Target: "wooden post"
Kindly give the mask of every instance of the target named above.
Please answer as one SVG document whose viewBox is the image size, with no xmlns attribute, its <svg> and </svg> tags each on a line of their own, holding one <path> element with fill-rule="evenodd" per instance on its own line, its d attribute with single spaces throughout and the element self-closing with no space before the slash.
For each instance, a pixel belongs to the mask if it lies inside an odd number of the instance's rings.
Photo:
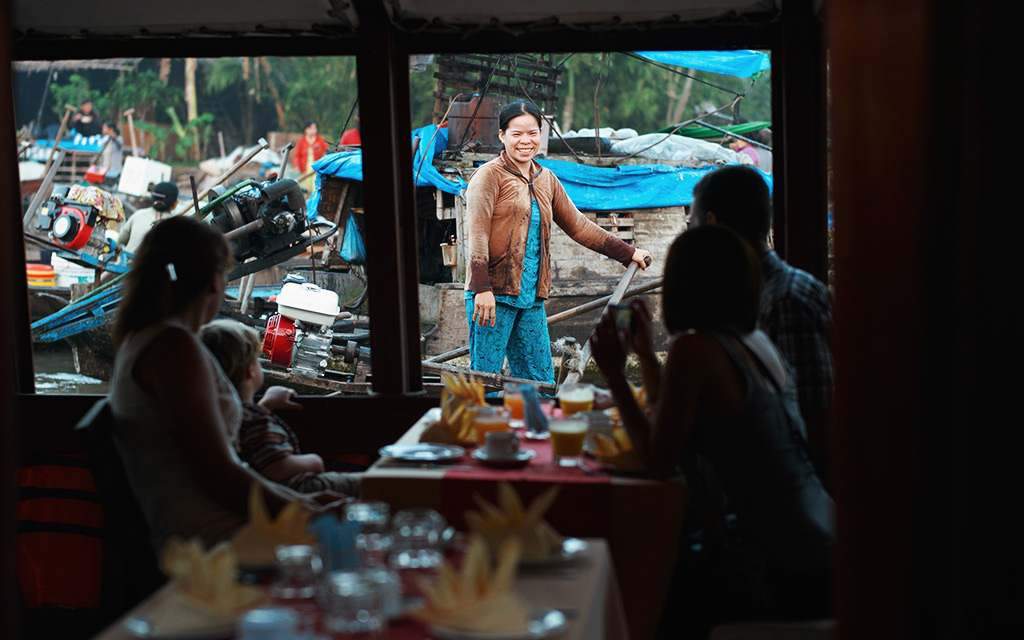
<svg viewBox="0 0 1024 640">
<path fill-rule="evenodd" d="M 412 173 L 411 134 L 409 118 L 409 52 L 403 48 L 404 39 L 397 34 L 381 4 L 373 0 L 356 0 L 355 7 L 360 20 L 361 34 L 357 56 L 357 69 L 361 119 L 360 126 L 365 139 L 375 142 L 363 146 L 366 229 L 368 292 L 371 308 L 371 345 L 373 357 L 373 385 L 375 392 L 385 394 L 419 393 L 422 389 L 418 308 L 418 264 L 414 193 L 410 177 Z"/>
<path fill-rule="evenodd" d="M 133 115 L 135 110 L 134 107 L 124 111 L 124 115 L 127 119 L 132 149 L 132 155 L 138 155 L 136 135 L 133 119 Z"/>
<path fill-rule="evenodd" d="M 49 154 L 44 169 L 44 175 L 52 163 L 54 156 L 66 130 L 69 117 L 76 109 L 76 107 L 66 104 L 63 118 L 54 142 L 54 145 Z"/>
</svg>

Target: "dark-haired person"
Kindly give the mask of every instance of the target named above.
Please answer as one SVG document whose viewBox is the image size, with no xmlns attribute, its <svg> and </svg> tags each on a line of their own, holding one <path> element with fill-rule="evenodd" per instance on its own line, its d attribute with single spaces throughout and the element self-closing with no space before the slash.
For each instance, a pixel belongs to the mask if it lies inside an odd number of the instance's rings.
<svg viewBox="0 0 1024 640">
<path fill-rule="evenodd" d="M 721 224 L 735 231 L 758 252 L 763 281 L 759 318 L 760 326 L 780 350 L 795 375 L 801 413 L 805 422 L 812 458 L 827 485 L 828 417 L 832 403 L 833 375 L 830 337 L 832 325 L 831 296 L 826 286 L 811 275 L 784 262 L 768 244 L 772 215 L 770 192 L 763 177 L 750 167 L 728 166 L 707 174 L 695 187 L 690 222 L 692 226 Z"/>
<path fill-rule="evenodd" d="M 809 458 L 790 378 L 780 356 L 766 335 L 757 329 L 760 278 L 756 255 L 737 234 L 719 225 L 688 230 L 673 242 L 665 263 L 662 307 L 665 327 L 671 336 L 667 360 L 663 368 L 655 357 L 647 308 L 639 301 L 633 303 L 634 320 L 628 332 L 620 331 L 613 317 L 602 317 L 591 343 L 593 356 L 607 380 L 625 426 L 648 472 L 659 478 L 684 473 L 689 489 L 688 523 L 691 529 L 702 528 L 713 571 L 729 572 L 734 580 L 696 587 L 696 591 L 723 589 L 713 603 L 724 608 L 717 615 L 724 619 L 767 618 L 788 619 L 826 617 L 833 542 L 832 503 Z M 627 342 L 639 356 L 654 414 L 650 420 L 639 407 L 624 374 Z M 687 603 L 669 603 L 669 610 Z"/>
<path fill-rule="evenodd" d="M 262 482 L 269 505 L 276 510 L 287 500 L 312 500 L 261 478 L 241 463 L 234 447 L 243 412 L 237 393 L 211 353 L 199 342 L 197 331 L 217 314 L 224 296 L 225 276 L 231 256 L 227 243 L 217 229 L 186 216 L 175 216 L 157 224 L 138 247 L 117 313 L 114 336 L 117 349 L 110 387 L 110 404 L 115 419 L 114 436 L 129 481 L 149 525 L 152 542 L 157 553 L 171 536 L 198 537 L 209 546 L 229 538 L 247 519 L 247 499 L 252 482 Z M 307 505 L 316 509 L 315 500 Z"/>
<path fill-rule="evenodd" d="M 90 99 L 86 99 L 81 102 L 79 107 L 72 115 L 70 119 L 70 127 L 83 137 L 89 137 L 101 134 L 102 121 L 100 116 L 96 111 L 94 107 L 94 102 Z"/>
<path fill-rule="evenodd" d="M 127 252 L 135 254 L 145 237 L 154 226 L 163 219 L 171 216 L 171 212 L 178 202 L 179 189 L 174 182 L 162 182 L 155 185 L 150 192 L 152 203 L 150 207 L 138 210 L 127 219 L 122 226 L 119 233 L 118 242 Z"/>
<path fill-rule="evenodd" d="M 328 149 L 328 144 L 324 138 L 319 135 L 317 122 L 311 120 L 305 123 L 303 135 L 297 142 L 292 155 L 292 161 L 300 177 L 310 172 L 313 163 L 325 155 Z M 311 191 L 313 186 L 313 177 L 311 176 L 301 183 L 307 191 Z"/>
<path fill-rule="evenodd" d="M 117 128 L 114 123 L 107 122 L 102 125 L 102 134 L 108 138 L 102 150 L 98 166 L 98 168 L 104 172 L 104 179 L 110 181 L 120 176 L 122 170 L 124 159 L 123 141 Z"/>
<path fill-rule="evenodd" d="M 540 150 L 542 116 L 536 104 L 519 101 L 505 106 L 499 114 L 499 138 L 504 147 L 499 157 L 481 166 L 474 174 L 467 188 L 467 240 L 469 263 L 465 293 L 472 370 L 499 373 L 507 356 L 512 376 L 552 383 L 554 378 L 544 301 L 548 298 L 551 284 L 550 240 L 553 221 L 574 241 L 627 265 L 632 261 L 645 268 L 649 252 L 634 248 L 600 228 L 577 210 L 556 176 L 533 160 Z"/>
</svg>

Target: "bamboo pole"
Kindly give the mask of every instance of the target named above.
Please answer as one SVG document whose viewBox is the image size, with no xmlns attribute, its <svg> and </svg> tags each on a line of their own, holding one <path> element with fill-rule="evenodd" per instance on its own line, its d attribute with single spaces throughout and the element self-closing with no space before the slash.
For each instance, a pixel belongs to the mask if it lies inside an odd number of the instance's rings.
<svg viewBox="0 0 1024 640">
<path fill-rule="evenodd" d="M 65 112 L 62 120 L 52 148 L 48 156 L 47 161 L 44 167 L 44 174 L 48 171 L 53 161 L 54 157 L 66 131 L 68 121 L 71 115 L 76 109 L 76 107 L 69 105 L 65 105 Z"/>
<path fill-rule="evenodd" d="M 64 159 L 65 154 L 65 150 L 59 150 L 57 156 L 57 162 L 50 165 L 45 173 L 42 181 L 37 189 L 23 218 L 23 229 L 25 233 L 28 233 L 32 219 L 40 205 L 44 201 L 50 196 L 55 176 Z"/>
<path fill-rule="evenodd" d="M 617 285 L 606 304 L 605 309 L 620 302 L 629 286 L 639 267 L 636 263 L 631 263 Z M 590 359 L 591 349 L 591 344 L 589 338 L 583 347 L 579 358 L 574 369 L 568 373 L 562 384 L 571 384 L 577 382 L 584 372 L 586 366 Z"/>
<path fill-rule="evenodd" d="M 133 117 L 135 109 L 131 108 L 123 112 L 123 115 L 127 118 L 130 138 L 132 149 L 132 155 L 138 155 L 137 143 Z"/>
</svg>

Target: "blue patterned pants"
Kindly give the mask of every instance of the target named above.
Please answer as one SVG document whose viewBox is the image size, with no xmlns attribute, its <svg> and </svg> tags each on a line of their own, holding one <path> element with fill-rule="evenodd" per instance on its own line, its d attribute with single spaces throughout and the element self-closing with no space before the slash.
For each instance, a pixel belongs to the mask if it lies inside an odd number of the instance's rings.
<svg viewBox="0 0 1024 640">
<path fill-rule="evenodd" d="M 547 319 L 544 303 L 540 301 L 524 310 L 497 301 L 495 326 L 481 326 L 473 322 L 474 301 L 469 299 L 465 301 L 469 332 L 469 343 L 471 358 L 471 368 L 478 371 L 500 373 L 507 356 L 511 376 L 550 383 L 554 383 L 554 376 Z"/>
</svg>

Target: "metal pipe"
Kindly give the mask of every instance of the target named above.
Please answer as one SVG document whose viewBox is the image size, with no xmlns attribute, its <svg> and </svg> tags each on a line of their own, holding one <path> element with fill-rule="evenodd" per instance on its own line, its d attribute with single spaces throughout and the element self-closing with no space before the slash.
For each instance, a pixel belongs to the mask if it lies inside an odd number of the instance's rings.
<svg viewBox="0 0 1024 640">
<path fill-rule="evenodd" d="M 206 197 L 215 187 L 219 186 L 246 164 L 259 153 L 269 147 L 269 143 L 264 138 L 260 138 L 255 148 L 245 155 L 224 173 L 216 179 L 212 185 L 201 193 L 199 197 L 201 199 Z M 181 214 L 195 215 L 200 210 L 194 205 L 189 205 Z M 224 236 L 230 240 L 231 234 L 245 227 L 239 228 Z M 187 213 L 189 209 L 193 210 L 191 214 Z"/>
<path fill-rule="evenodd" d="M 224 238 L 229 241 L 235 238 L 260 229 L 264 226 L 264 218 L 259 218 L 255 220 L 230 231 L 224 234 Z"/>
<path fill-rule="evenodd" d="M 42 203 L 50 196 L 55 176 L 65 157 L 65 151 L 61 149 L 57 154 L 57 161 L 49 165 L 43 179 L 34 196 L 23 218 L 23 229 L 26 234 L 30 227 L 30 223 L 36 212 Z"/>
<path fill-rule="evenodd" d="M 583 304 L 548 316 L 547 320 L 549 325 L 572 318 L 587 312 L 600 308 L 611 299 L 612 295 L 606 295 Z M 469 348 L 465 346 L 427 358 L 424 362 L 440 363 L 469 354 Z M 655 281 L 628 291 L 623 295 L 623 299 L 646 293 L 662 286 L 662 278 Z"/>
<path fill-rule="evenodd" d="M 762 143 L 738 134 L 729 131 L 725 129 L 709 123 L 705 121 L 698 119 L 695 123 L 733 138 L 744 141 L 751 145 L 770 151 L 772 150 L 771 146 Z"/>
<path fill-rule="evenodd" d="M 290 154 L 295 145 L 295 142 L 290 142 L 281 149 L 282 159 L 278 173 L 278 179 L 283 179 L 286 171 Z"/>
</svg>

